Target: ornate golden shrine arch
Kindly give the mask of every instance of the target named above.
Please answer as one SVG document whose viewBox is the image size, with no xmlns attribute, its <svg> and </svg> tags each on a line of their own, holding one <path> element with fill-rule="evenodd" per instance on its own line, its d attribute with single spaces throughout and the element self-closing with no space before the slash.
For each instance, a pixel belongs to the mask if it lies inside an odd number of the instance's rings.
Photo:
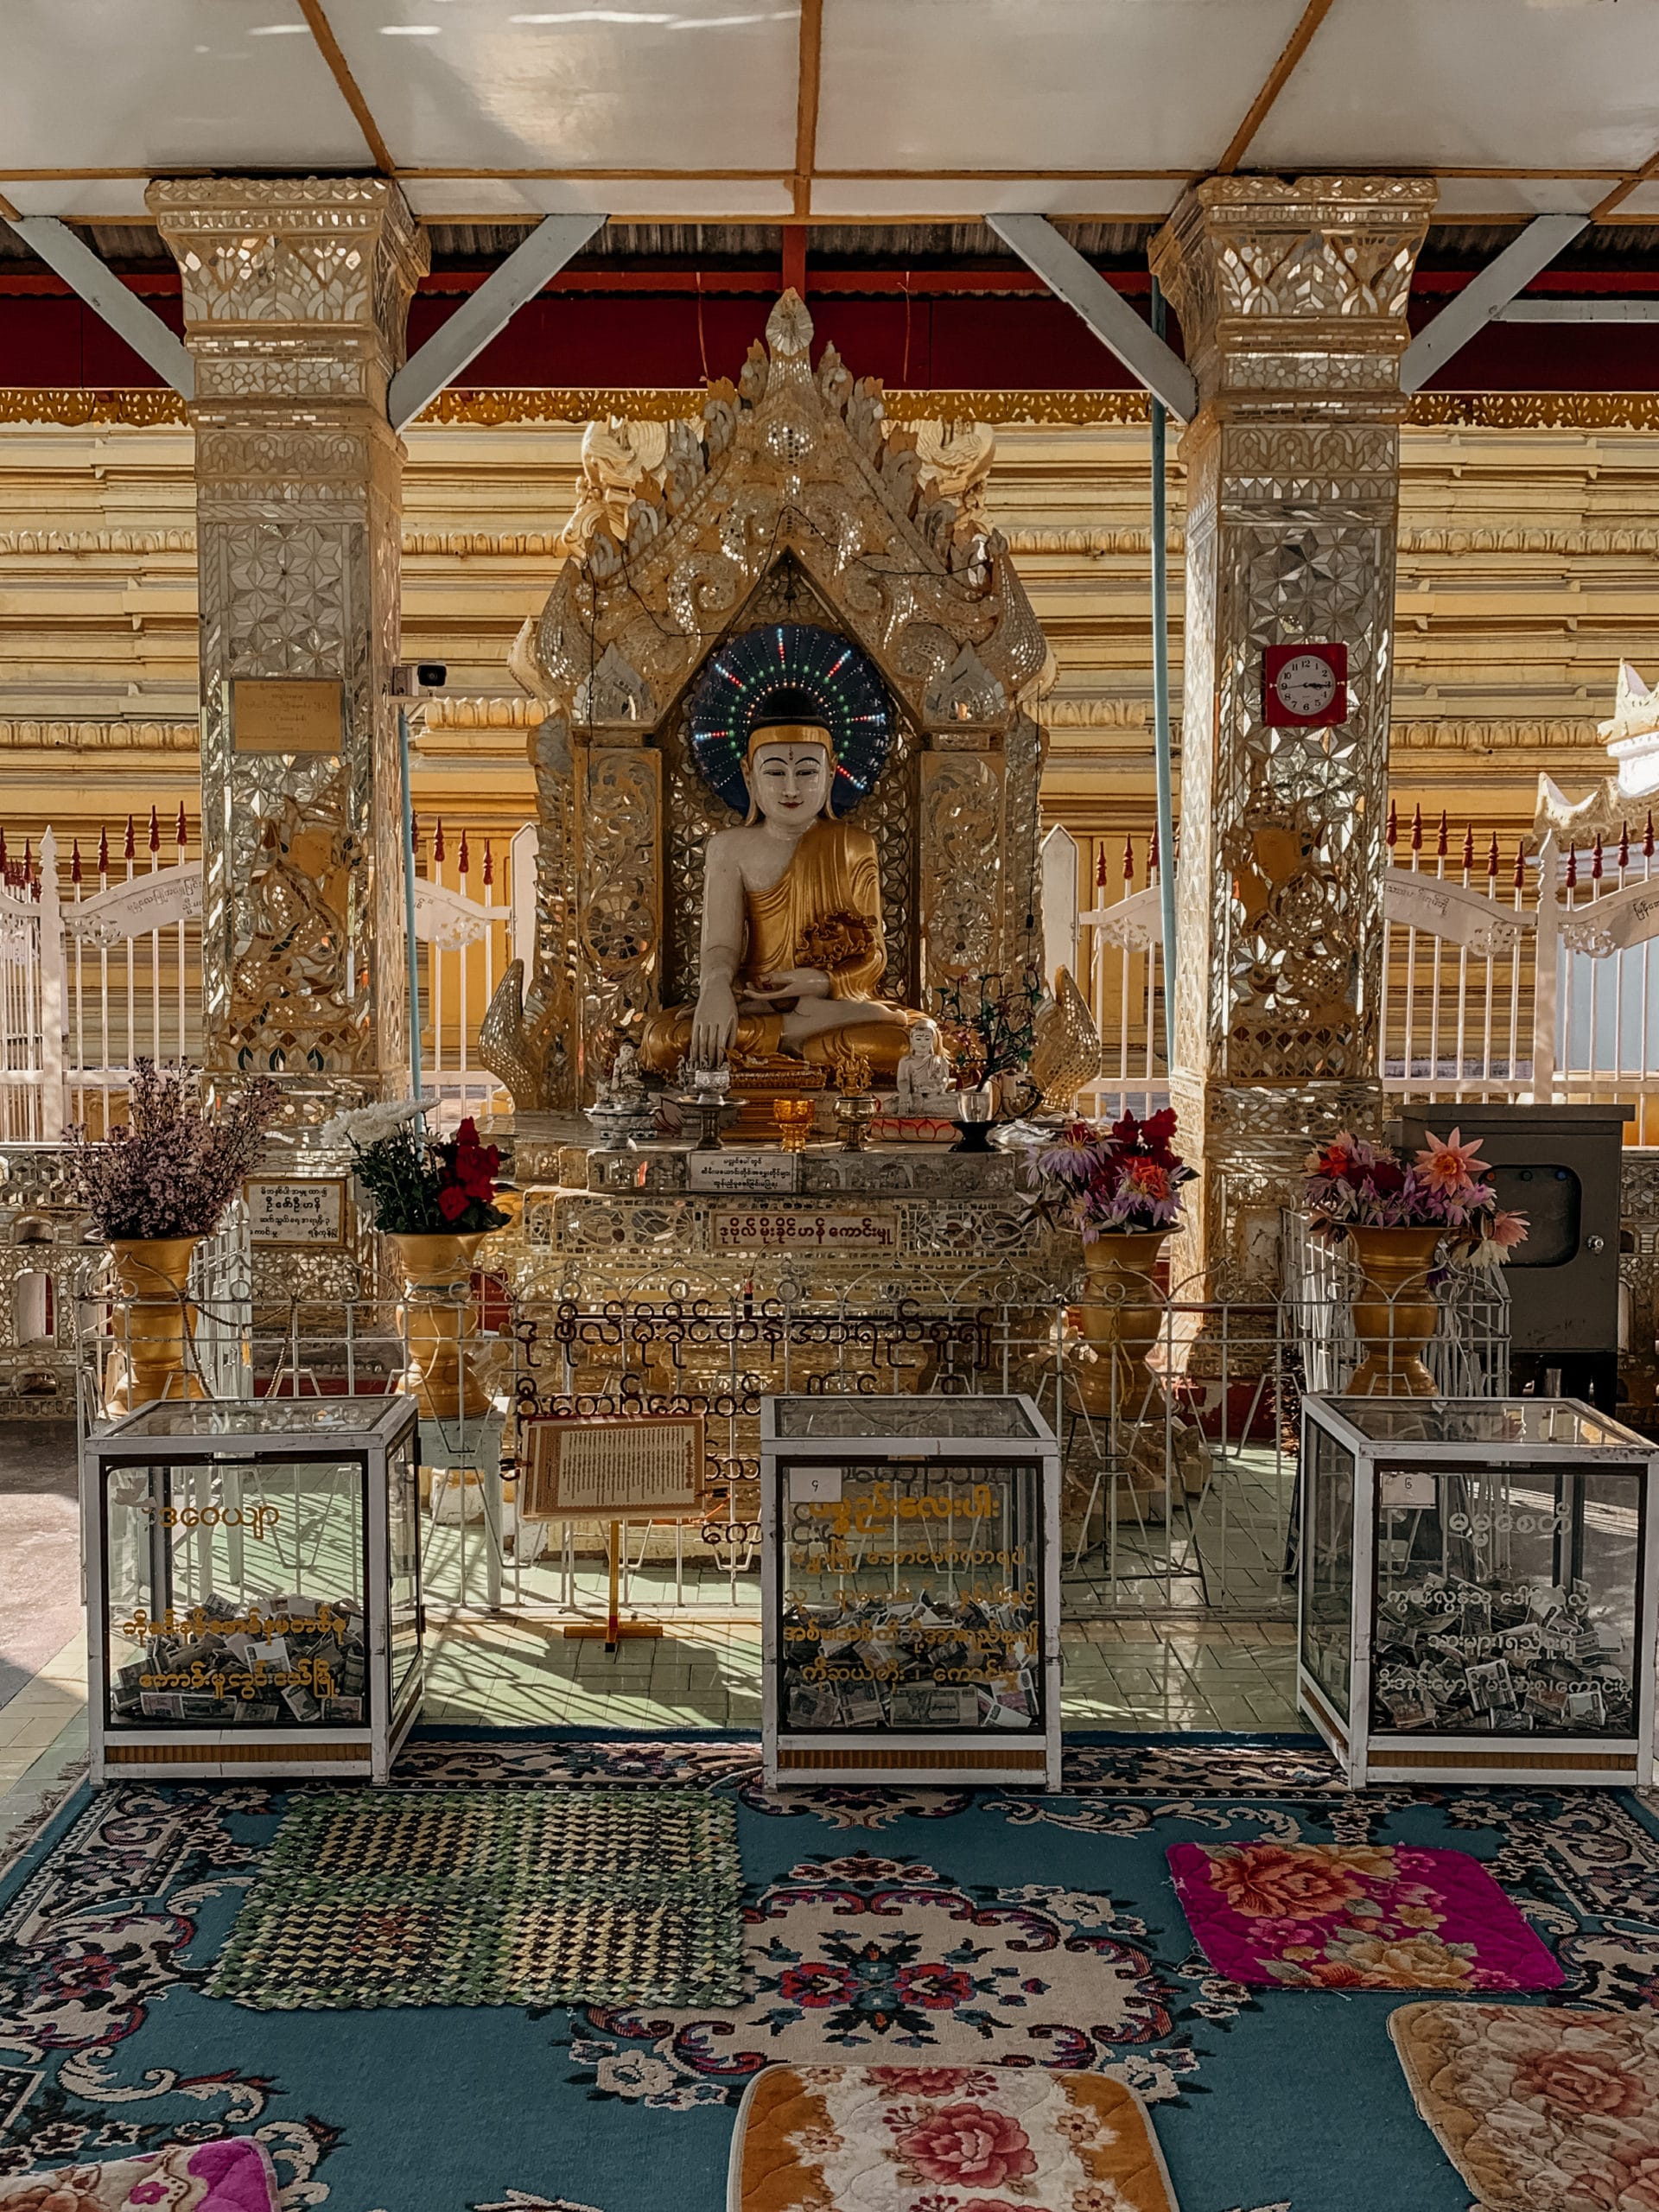
<svg viewBox="0 0 1659 2212">
<path fill-rule="evenodd" d="M 1014 969 L 1041 953 L 1035 891 L 1044 734 L 1029 709 L 1052 665 L 1041 630 L 979 493 L 992 454 L 989 433 L 895 430 L 886 422 L 880 380 L 853 378 L 830 346 L 812 366 L 810 315 L 792 290 L 779 299 L 737 383 L 711 383 L 699 419 L 671 424 L 660 452 L 639 453 L 637 486 L 616 529 L 629 469 L 619 435 L 596 432 L 589 475 L 594 495 L 566 531 L 573 550 L 538 620 L 525 623 L 510 664 L 544 710 L 530 741 L 540 827 L 536 963 L 527 988 L 515 963 L 485 1019 L 480 1048 L 523 1108 L 575 1106 L 591 1090 L 584 1070 L 601 1030 L 633 1027 L 666 996 L 684 996 L 707 833 L 733 818 L 689 768 L 682 740 L 685 702 L 709 656 L 733 634 L 780 618 L 818 621 L 854 639 L 881 671 L 897 705 L 902 741 L 858 816 L 882 845 L 893 944 L 920 1003 L 948 976 Z"/>
</svg>

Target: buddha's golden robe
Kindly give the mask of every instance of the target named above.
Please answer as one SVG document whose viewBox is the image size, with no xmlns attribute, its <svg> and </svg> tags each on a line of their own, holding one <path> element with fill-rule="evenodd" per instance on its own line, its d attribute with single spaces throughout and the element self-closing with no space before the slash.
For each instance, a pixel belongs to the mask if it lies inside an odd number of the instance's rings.
<svg viewBox="0 0 1659 2212">
<path fill-rule="evenodd" d="M 801 838 L 785 874 L 765 892 L 744 887 L 745 947 L 733 984 L 741 1006 L 733 1052 L 755 1058 L 788 1052 L 817 1065 L 833 1066 L 837 1052 L 855 1049 L 869 1059 L 874 1081 L 888 1085 L 908 1043 L 906 1024 L 915 1016 L 874 995 L 887 962 L 876 846 L 869 833 L 842 820 L 818 820 Z M 828 976 L 830 999 L 861 1001 L 843 1022 L 788 1046 L 783 1042 L 783 1014 L 790 1001 L 763 1012 L 741 1010 L 742 994 L 763 988 L 770 977 L 798 968 L 817 968 Z M 689 1047 L 693 1010 L 689 1005 L 648 1016 L 641 1038 L 640 1064 L 659 1073 L 671 1074 Z M 838 958 L 823 955 L 838 934 L 854 940 Z"/>
</svg>

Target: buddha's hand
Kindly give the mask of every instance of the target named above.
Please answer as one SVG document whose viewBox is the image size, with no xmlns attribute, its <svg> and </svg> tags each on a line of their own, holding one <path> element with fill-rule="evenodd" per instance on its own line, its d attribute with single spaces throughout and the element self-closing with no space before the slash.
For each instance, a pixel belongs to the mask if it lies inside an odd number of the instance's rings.
<svg viewBox="0 0 1659 2212">
<path fill-rule="evenodd" d="M 711 981 L 700 991 L 693 1017 L 690 1033 L 690 1058 L 695 1066 L 714 1066 L 726 1058 L 735 1036 L 738 1020 L 736 1001 L 729 983 Z"/>
<path fill-rule="evenodd" d="M 829 976 L 822 969 L 804 966 L 772 972 L 760 979 L 754 995 L 767 998 L 823 998 L 830 995 L 830 985 Z"/>
</svg>

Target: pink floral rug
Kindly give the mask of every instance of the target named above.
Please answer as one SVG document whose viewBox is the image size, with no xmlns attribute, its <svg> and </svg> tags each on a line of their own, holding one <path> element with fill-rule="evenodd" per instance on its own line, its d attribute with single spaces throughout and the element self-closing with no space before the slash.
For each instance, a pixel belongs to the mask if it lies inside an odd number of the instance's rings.
<svg viewBox="0 0 1659 2212">
<path fill-rule="evenodd" d="M 277 2177 L 262 2145 L 246 2137 L 175 2146 L 156 2154 L 47 2171 L 0 2183 L 0 2212 L 278 2212 Z"/>
<path fill-rule="evenodd" d="M 1394 1846 L 1317 1846 L 1262 1841 L 1216 1846 L 1179 1843 L 1166 1853 L 1177 1894 L 1196 1940 L 1217 1973 L 1243 1986 L 1393 1990 L 1440 1989 L 1488 1993 L 1546 1990 L 1561 1986 L 1562 1968 L 1484 1866 L 1459 1850 Z"/>
<path fill-rule="evenodd" d="M 900 2066 L 768 2066 L 746 2092 L 733 2142 L 729 2212 L 1178 2212 L 1145 2106 L 1125 2083 L 1099 2075 L 1053 2072 L 1045 2068 Z"/>
<path fill-rule="evenodd" d="M 1388 2024 L 1418 2109 L 1486 2212 L 1653 2212 L 1659 2204 L 1659 2016 L 1650 2010 L 1626 2012 L 1432 2002 L 1401 2006 Z"/>
</svg>

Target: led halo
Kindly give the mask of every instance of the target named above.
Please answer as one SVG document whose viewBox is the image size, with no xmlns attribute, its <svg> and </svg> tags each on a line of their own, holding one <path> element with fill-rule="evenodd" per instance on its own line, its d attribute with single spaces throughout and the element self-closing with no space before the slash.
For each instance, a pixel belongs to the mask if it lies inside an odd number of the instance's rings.
<svg viewBox="0 0 1659 2212">
<path fill-rule="evenodd" d="M 770 722 L 821 722 L 830 731 L 836 765 L 830 798 L 834 814 L 847 815 L 870 791 L 884 765 L 893 741 L 893 717 L 885 689 L 866 654 L 843 636 L 810 625 L 772 624 L 734 637 L 709 659 L 690 704 L 689 721 L 691 752 L 705 783 L 734 812 L 744 817 L 750 807 L 746 771 L 748 744 L 753 730 Z"/>
</svg>

